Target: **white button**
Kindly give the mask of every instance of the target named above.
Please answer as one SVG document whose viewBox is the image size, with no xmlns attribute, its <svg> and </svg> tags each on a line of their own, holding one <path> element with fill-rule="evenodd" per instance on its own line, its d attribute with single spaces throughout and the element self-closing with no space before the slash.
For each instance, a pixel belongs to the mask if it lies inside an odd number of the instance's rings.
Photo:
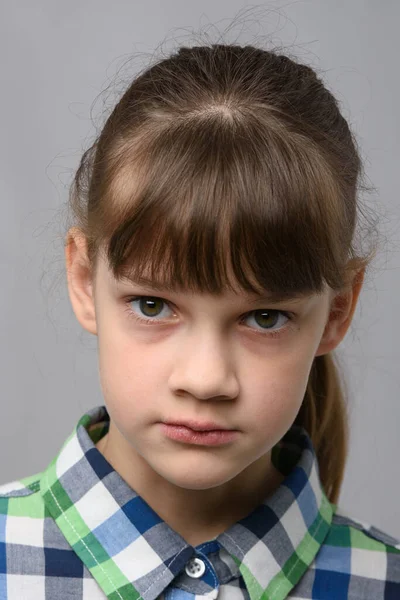
<svg viewBox="0 0 400 600">
<path fill-rule="evenodd" d="M 187 564 L 185 568 L 186 573 L 191 577 L 193 578 L 197 578 L 201 577 L 204 573 L 206 569 L 206 567 L 204 561 L 196 557 L 196 558 L 191 559 Z"/>
</svg>

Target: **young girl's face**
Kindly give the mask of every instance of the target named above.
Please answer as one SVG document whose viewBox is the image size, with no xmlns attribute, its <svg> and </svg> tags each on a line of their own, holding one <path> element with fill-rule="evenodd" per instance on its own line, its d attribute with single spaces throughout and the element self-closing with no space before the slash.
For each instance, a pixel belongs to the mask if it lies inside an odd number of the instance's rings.
<svg viewBox="0 0 400 600">
<path fill-rule="evenodd" d="M 153 470 L 166 480 L 180 487 L 190 489 L 206 489 L 220 485 L 230 480 L 271 450 L 291 426 L 301 406 L 314 356 L 325 353 L 321 341 L 329 312 L 330 294 L 273 305 L 264 299 L 252 304 L 254 297 L 230 292 L 221 297 L 162 292 L 130 282 L 115 282 L 104 261 L 100 259 L 94 289 L 94 303 L 98 343 L 100 379 L 106 405 L 121 444 L 121 453 L 128 448 L 138 453 Z M 166 437 L 160 422 L 177 420 L 212 421 L 239 432 L 235 440 L 227 444 L 216 446 L 205 446 L 182 443 Z M 136 296 L 143 296 L 142 300 L 131 300 Z M 292 314 L 291 321 L 284 312 Z M 140 321 L 146 317 L 153 322 Z"/>
</svg>

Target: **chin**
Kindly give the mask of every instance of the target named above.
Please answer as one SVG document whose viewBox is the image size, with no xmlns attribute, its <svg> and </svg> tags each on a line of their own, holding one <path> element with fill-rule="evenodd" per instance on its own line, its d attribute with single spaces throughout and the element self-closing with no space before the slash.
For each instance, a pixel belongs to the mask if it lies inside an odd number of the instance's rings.
<svg viewBox="0 0 400 600">
<path fill-rule="evenodd" d="M 180 488 L 190 490 L 204 490 L 216 488 L 226 483 L 234 478 L 238 473 L 227 473 L 226 471 L 218 474 L 208 466 L 204 466 L 203 472 L 201 472 L 201 468 L 198 464 L 197 467 L 194 467 L 187 470 L 187 475 L 185 475 L 183 469 L 178 467 L 178 471 L 174 477 L 174 473 L 167 469 L 163 469 L 157 470 L 157 473 L 164 479 L 173 485 Z"/>
</svg>

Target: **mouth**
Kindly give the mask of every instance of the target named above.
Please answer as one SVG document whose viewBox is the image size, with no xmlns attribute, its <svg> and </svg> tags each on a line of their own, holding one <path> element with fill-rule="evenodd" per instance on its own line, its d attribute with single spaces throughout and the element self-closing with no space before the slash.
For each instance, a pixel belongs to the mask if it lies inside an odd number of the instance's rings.
<svg viewBox="0 0 400 600">
<path fill-rule="evenodd" d="M 180 427 L 184 427 L 193 431 L 199 432 L 222 431 L 237 431 L 235 430 L 216 423 L 210 422 L 186 421 L 172 421 L 170 422 L 164 422 L 162 423 L 169 426 Z"/>
<path fill-rule="evenodd" d="M 234 441 L 238 437 L 239 433 L 237 430 L 215 429 L 201 430 L 196 430 L 181 424 L 160 423 L 161 427 L 165 436 L 173 440 L 187 444 L 209 446 L 217 446 L 227 444 Z"/>
</svg>

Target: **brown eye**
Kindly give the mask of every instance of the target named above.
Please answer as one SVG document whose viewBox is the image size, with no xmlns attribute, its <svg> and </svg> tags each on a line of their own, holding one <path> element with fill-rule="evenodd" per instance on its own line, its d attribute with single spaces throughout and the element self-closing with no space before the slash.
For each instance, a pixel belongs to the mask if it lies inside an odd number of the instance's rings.
<svg viewBox="0 0 400 600">
<path fill-rule="evenodd" d="M 255 319 L 259 325 L 263 327 L 274 326 L 278 322 L 279 318 L 280 311 L 266 310 L 265 309 L 254 311 Z"/>
<path fill-rule="evenodd" d="M 139 298 L 139 306 L 144 315 L 150 317 L 154 316 L 158 316 L 159 309 L 161 304 L 165 304 L 160 298 L 144 297 Z"/>
<path fill-rule="evenodd" d="M 255 333 L 272 337 L 278 337 L 283 334 L 288 327 L 287 323 L 293 320 L 293 318 L 290 313 L 285 311 L 269 309 L 260 309 L 249 313 L 243 320 L 253 319 L 258 328 L 251 327 Z M 276 327 L 282 317 L 285 319 L 284 323 L 280 327 Z"/>
<path fill-rule="evenodd" d="M 162 298 L 146 296 L 138 296 L 127 299 L 127 305 L 128 315 L 139 321 L 148 322 L 156 323 L 171 315 L 163 316 L 160 318 L 154 318 L 160 316 L 163 306 L 167 307 L 169 304 Z M 136 303 L 136 308 L 133 308 L 134 303 Z"/>
</svg>

